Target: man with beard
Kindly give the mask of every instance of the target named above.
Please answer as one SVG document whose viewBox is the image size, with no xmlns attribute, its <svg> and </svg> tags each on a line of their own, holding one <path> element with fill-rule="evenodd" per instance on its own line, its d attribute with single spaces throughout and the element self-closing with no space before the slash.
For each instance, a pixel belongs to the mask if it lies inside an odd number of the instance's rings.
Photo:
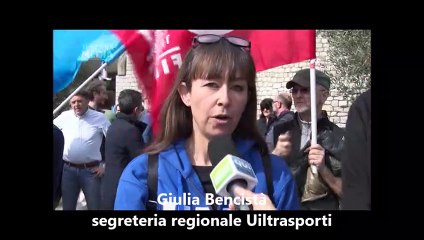
<svg viewBox="0 0 424 240">
<path fill-rule="evenodd" d="M 296 110 L 296 112 L 293 120 L 278 125 L 274 127 L 274 138 L 278 140 L 273 153 L 286 158 L 288 164 L 292 171 L 298 188 L 299 198 L 302 199 L 302 206 L 305 209 L 316 210 L 332 210 L 340 208 L 339 201 L 342 192 L 341 169 L 340 155 L 343 147 L 344 131 L 329 120 L 322 108 L 329 95 L 330 85 L 330 79 L 327 75 L 316 69 L 316 98 L 317 120 L 317 144 L 311 145 L 311 109 L 310 86 L 310 69 L 302 69 L 295 74 L 292 80 L 286 84 L 286 88 L 290 89 Z M 318 173 L 316 174 L 312 173 L 310 165 L 316 166 Z"/>
</svg>

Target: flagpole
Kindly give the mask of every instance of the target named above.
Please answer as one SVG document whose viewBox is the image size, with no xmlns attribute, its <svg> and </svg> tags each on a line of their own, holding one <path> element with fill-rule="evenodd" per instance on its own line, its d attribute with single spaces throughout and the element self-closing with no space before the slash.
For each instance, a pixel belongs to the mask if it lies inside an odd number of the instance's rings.
<svg viewBox="0 0 424 240">
<path fill-rule="evenodd" d="M 108 63 L 105 62 L 89 77 L 76 89 L 53 111 L 53 115 L 55 115 L 59 110 L 65 106 L 74 95 L 89 83 L 89 81 L 93 79 L 95 77 L 106 67 Z"/>
<path fill-rule="evenodd" d="M 317 144 L 317 119 L 316 98 L 316 80 L 315 67 L 315 63 L 316 59 L 311 59 L 313 60 L 310 60 L 310 89 L 311 109 L 311 145 L 313 144 Z M 315 165 L 311 165 L 311 169 L 313 174 L 317 174 L 318 173 L 317 168 Z"/>
</svg>

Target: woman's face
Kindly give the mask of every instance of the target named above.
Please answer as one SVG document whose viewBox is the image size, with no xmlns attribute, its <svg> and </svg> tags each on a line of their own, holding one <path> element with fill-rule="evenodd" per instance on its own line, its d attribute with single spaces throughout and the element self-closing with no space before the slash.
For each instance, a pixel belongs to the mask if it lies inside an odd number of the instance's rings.
<svg viewBox="0 0 424 240">
<path fill-rule="evenodd" d="M 267 118 L 270 117 L 271 111 L 271 109 L 264 108 L 262 111 L 263 115 Z"/>
<path fill-rule="evenodd" d="M 234 132 L 240 120 L 241 115 L 245 109 L 248 99 L 248 90 L 247 81 L 241 78 L 231 79 L 232 80 L 224 79 L 196 79 L 192 81 L 192 87 L 190 92 L 183 82 L 179 89 L 182 100 L 186 106 L 190 107 L 193 117 L 193 129 L 194 133 L 199 133 L 208 138 L 211 138 L 220 135 L 228 135 Z"/>
</svg>

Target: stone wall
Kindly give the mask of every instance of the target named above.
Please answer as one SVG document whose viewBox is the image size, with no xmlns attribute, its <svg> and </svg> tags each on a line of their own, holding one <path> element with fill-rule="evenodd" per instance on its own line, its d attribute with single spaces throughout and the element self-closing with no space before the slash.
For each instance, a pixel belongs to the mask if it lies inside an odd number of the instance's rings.
<svg viewBox="0 0 424 240">
<path fill-rule="evenodd" d="M 119 60 L 123 62 L 123 64 L 126 64 L 126 67 L 124 71 L 118 71 L 118 75 L 116 77 L 116 100 L 118 97 L 120 92 L 125 89 L 132 89 L 139 90 L 138 85 L 133 68 L 133 65 L 130 59 L 131 58 L 126 57 L 126 53 L 125 53 L 121 56 Z M 119 65 L 118 63 L 118 69 L 120 66 Z"/>
<path fill-rule="evenodd" d="M 282 92 L 287 92 L 289 91 L 285 86 L 287 82 L 291 80 L 295 73 L 299 70 L 309 67 L 309 60 L 286 65 L 260 72 L 257 75 L 257 86 L 258 108 L 258 117 L 260 113 L 259 103 L 263 98 L 273 98 L 278 94 Z M 335 123 L 340 127 L 345 127 L 348 111 L 351 103 L 348 99 L 344 99 L 336 90 L 332 89 L 328 98 L 322 109 L 326 110 L 331 121 Z M 316 69 L 320 70 L 324 70 L 324 66 L 328 67 L 329 64 L 327 54 L 329 46 L 327 39 L 322 38 L 320 35 L 317 35 L 316 44 Z M 291 110 L 295 110 L 293 105 Z"/>
<path fill-rule="evenodd" d="M 285 88 L 285 84 L 294 76 L 295 72 L 301 69 L 309 67 L 309 61 L 303 61 L 298 63 L 290 64 L 263 71 L 257 74 L 257 85 L 258 107 L 258 117 L 260 112 L 259 107 L 260 101 L 265 98 L 272 98 L 279 93 L 283 91 L 289 91 Z M 337 124 L 340 127 L 344 127 L 347 119 L 347 114 L 351 103 L 348 99 L 344 99 L 336 90 L 332 89 L 328 98 L 323 108 L 328 113 L 330 120 Z M 118 74 L 116 78 L 116 97 L 124 89 L 139 89 L 134 73 L 132 64 L 129 57 L 126 60 L 126 68 L 125 75 Z M 327 39 L 323 38 L 319 35 L 317 35 L 316 44 L 316 54 L 317 58 L 316 63 L 316 68 L 320 70 L 324 69 L 325 65 L 327 70 L 329 66 L 327 51 L 329 47 Z"/>
</svg>

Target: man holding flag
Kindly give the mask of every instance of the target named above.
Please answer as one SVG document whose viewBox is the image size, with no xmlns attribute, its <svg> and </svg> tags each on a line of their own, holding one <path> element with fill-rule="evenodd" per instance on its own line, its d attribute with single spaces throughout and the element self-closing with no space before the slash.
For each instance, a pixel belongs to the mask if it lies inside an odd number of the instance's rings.
<svg viewBox="0 0 424 240">
<path fill-rule="evenodd" d="M 281 156 L 286 158 L 288 164 L 292 171 L 298 188 L 298 192 L 302 202 L 302 208 L 310 210 L 331 210 L 340 209 L 339 202 L 342 193 L 341 168 L 341 154 L 343 147 L 344 131 L 335 124 L 329 121 L 322 107 L 329 95 L 330 85 L 330 79 L 327 75 L 316 69 L 316 97 L 317 139 L 317 144 L 311 143 L 312 132 L 311 125 L 312 119 L 311 102 L 310 81 L 310 69 L 302 69 L 295 74 L 292 80 L 286 84 L 286 88 L 290 89 L 296 109 L 295 117 L 291 121 L 285 122 L 274 127 L 274 136 L 278 140 L 275 148 L 273 154 Z M 316 167 L 318 171 L 314 173 L 312 167 Z"/>
</svg>

